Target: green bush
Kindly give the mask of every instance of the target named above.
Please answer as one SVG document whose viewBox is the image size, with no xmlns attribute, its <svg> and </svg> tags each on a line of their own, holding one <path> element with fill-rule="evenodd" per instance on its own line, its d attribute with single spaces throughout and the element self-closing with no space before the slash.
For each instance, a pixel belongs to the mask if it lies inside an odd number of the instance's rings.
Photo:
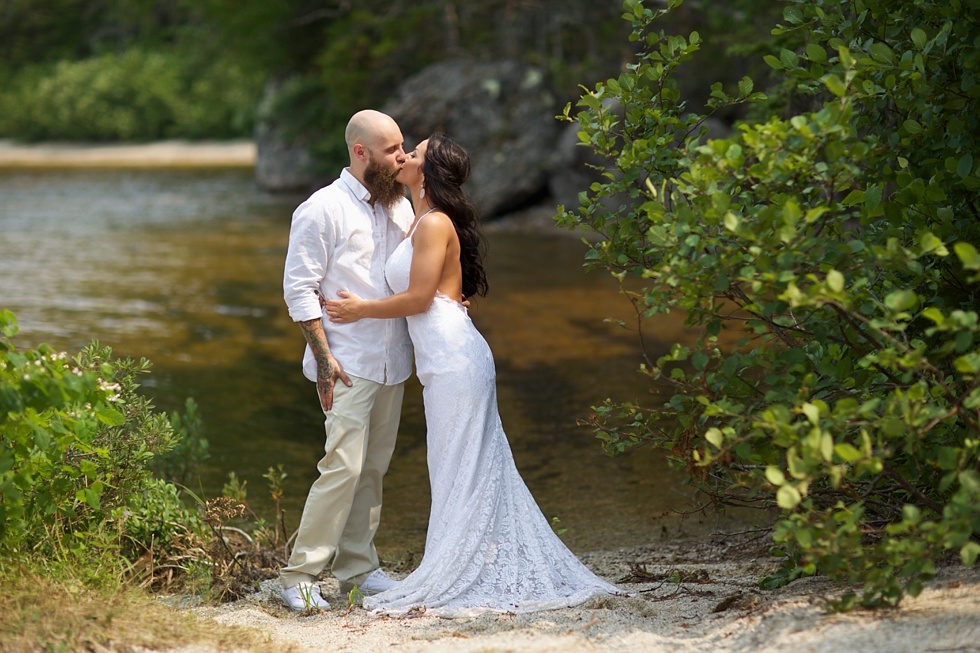
<svg viewBox="0 0 980 653">
<path fill-rule="evenodd" d="M 0 92 L 0 136 L 24 140 L 53 140 L 120 141 L 184 138 L 189 139 L 251 137 L 254 121 L 254 109 L 262 81 L 250 78 L 241 67 L 225 59 L 203 64 L 178 53 L 132 49 L 119 54 L 108 54 L 88 59 L 27 67 L 12 75 Z"/>
<path fill-rule="evenodd" d="M 180 546 L 185 552 L 207 539 L 205 526 L 199 514 L 185 507 L 174 484 L 153 477 L 150 466 L 154 458 L 173 449 L 179 438 L 166 414 L 155 412 L 149 401 L 137 393 L 136 377 L 149 370 L 149 362 L 113 358 L 111 350 L 94 343 L 72 359 L 43 345 L 35 350 L 20 351 L 10 343 L 18 328 L 12 312 L 0 310 L 0 495 L 0 556 L 32 559 L 96 553 L 95 560 L 118 564 L 124 556 L 133 562 L 151 551 L 153 560 L 164 560 Z"/>
<path fill-rule="evenodd" d="M 980 87 L 976 82 L 980 25 L 965 18 L 968 2 L 929 0 L 905 4 L 884 0 L 791 0 L 776 35 L 789 46 L 765 58 L 778 79 L 767 102 L 746 77 L 730 95 L 716 84 L 705 116 L 685 113 L 673 75 L 678 65 L 694 56 L 701 39 L 653 32 L 652 22 L 663 13 L 628 0 L 624 4 L 640 52 L 626 72 L 585 93 L 579 103 L 580 139 L 609 162 L 603 180 L 581 194 L 578 212 L 560 211 L 559 223 L 598 232 L 586 261 L 619 277 L 642 326 L 675 309 L 701 334 L 693 346 L 676 344 L 669 354 L 643 367 L 653 383 L 674 389 L 661 406 L 608 401 L 594 410 L 595 429 L 612 455 L 648 442 L 665 448 L 711 498 L 723 504 L 767 506 L 780 511 L 773 533 L 778 552 L 788 557 L 783 571 L 763 582 L 772 586 L 815 572 L 864 586 L 860 594 L 848 592 L 836 606 L 897 604 L 905 592 L 915 595 L 948 550 L 972 566 L 980 553 L 980 328 L 976 307 L 980 266 L 978 222 Z M 731 138 L 705 141 L 703 121 L 714 112 L 745 102 L 758 103 L 758 120 L 740 125 Z"/>
<path fill-rule="evenodd" d="M 177 486 L 161 479 L 151 478 L 130 498 L 125 508 L 117 508 L 112 511 L 112 519 L 121 534 L 121 554 L 131 561 L 147 560 L 146 568 L 142 570 L 148 574 L 168 574 L 170 579 L 183 576 L 188 573 L 199 575 L 206 566 L 208 555 L 206 548 L 210 538 L 208 529 L 199 512 L 185 506 Z M 156 580 L 151 578 L 151 584 Z"/>
</svg>

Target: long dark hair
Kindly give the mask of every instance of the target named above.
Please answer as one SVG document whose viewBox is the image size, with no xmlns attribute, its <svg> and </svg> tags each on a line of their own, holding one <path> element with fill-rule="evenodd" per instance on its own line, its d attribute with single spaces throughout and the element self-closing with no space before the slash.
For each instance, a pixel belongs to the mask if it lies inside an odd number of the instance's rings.
<svg viewBox="0 0 980 653">
<path fill-rule="evenodd" d="M 489 289 L 483 264 L 485 245 L 476 209 L 461 187 L 470 175 L 470 158 L 467 150 L 444 134 L 436 133 L 429 137 L 422 169 L 425 180 L 425 190 L 432 204 L 448 214 L 454 225 L 460 244 L 460 259 L 462 271 L 462 290 L 464 298 L 476 295 L 485 296 Z"/>
</svg>

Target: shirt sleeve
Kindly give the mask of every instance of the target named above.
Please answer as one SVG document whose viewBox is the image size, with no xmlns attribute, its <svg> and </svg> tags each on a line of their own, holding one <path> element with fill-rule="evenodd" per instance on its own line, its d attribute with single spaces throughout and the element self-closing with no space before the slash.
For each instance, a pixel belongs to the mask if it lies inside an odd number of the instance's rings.
<svg viewBox="0 0 980 653">
<path fill-rule="evenodd" d="M 292 217 L 283 281 L 284 297 L 290 316 L 294 322 L 306 321 L 322 317 L 323 313 L 317 296 L 314 291 L 318 291 L 327 271 L 330 234 L 325 203 L 310 198 L 295 210 Z"/>
</svg>

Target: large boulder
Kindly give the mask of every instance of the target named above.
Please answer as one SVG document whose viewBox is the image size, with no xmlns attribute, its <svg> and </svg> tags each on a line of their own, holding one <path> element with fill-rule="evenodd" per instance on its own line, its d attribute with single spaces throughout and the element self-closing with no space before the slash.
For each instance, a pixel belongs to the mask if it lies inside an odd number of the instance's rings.
<svg viewBox="0 0 980 653">
<path fill-rule="evenodd" d="M 411 147 L 434 132 L 443 131 L 469 150 L 471 157 L 471 178 L 464 188 L 484 217 L 491 217 L 525 205 L 547 194 L 552 159 L 561 131 L 555 116 L 558 112 L 557 101 L 537 69 L 515 61 L 480 62 L 469 60 L 454 60 L 437 63 L 405 81 L 383 109 L 398 122 L 406 139 L 406 148 Z"/>
</svg>

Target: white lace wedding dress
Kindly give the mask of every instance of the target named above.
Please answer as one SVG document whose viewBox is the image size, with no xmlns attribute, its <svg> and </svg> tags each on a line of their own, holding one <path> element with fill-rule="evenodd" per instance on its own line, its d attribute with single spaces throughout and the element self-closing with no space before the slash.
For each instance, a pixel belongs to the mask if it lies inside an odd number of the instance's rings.
<svg viewBox="0 0 980 653">
<path fill-rule="evenodd" d="M 427 614 L 449 617 L 466 617 L 489 611 L 520 613 L 574 606 L 598 595 L 623 593 L 588 570 L 559 539 L 531 496 L 515 465 L 497 410 L 494 361 L 489 347 L 460 304 L 439 293 L 427 311 L 407 319 L 415 351 L 417 374 L 422 384 L 427 433 L 427 457 L 432 499 L 424 556 L 419 567 L 392 589 L 364 599 L 364 607 L 378 614 L 398 615 L 423 606 Z M 394 250 L 385 267 L 389 284 L 396 293 L 407 289 L 413 249 L 410 235 Z"/>
</svg>

